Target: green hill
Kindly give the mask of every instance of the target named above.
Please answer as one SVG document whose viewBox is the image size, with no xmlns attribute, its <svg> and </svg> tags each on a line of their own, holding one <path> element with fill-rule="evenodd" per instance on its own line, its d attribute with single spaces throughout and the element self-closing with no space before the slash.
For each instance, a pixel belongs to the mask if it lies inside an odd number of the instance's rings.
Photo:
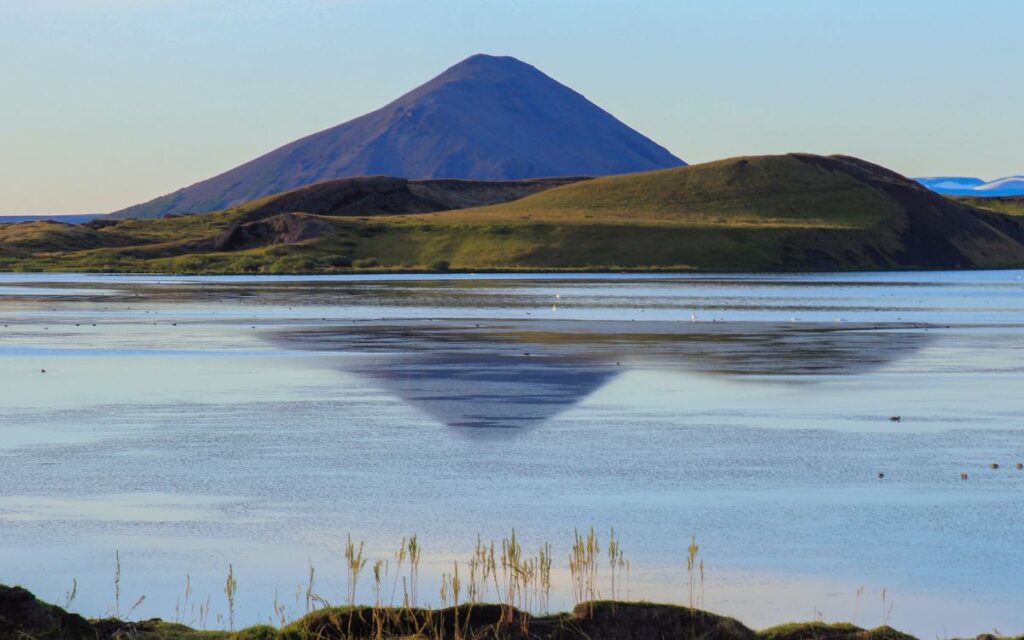
<svg viewBox="0 0 1024 640">
<path fill-rule="evenodd" d="M 445 197 L 424 210 L 421 196 L 381 178 L 365 197 L 351 198 L 352 184 L 321 187 L 314 196 L 292 191 L 218 213 L 151 220 L 96 221 L 86 226 L 92 233 L 71 244 L 53 227 L 30 223 L 0 227 L 0 269 L 196 272 L 350 272 L 354 270 L 650 270 L 781 271 L 1024 267 L 1024 219 L 945 198 L 887 169 L 850 157 L 791 154 L 728 159 L 699 165 L 574 182 L 496 205 L 440 211 L 436 208 L 477 205 L 482 199 Z M 532 192 L 528 190 L 488 199 L 493 202 Z"/>
<path fill-rule="evenodd" d="M 858 165 L 842 166 L 834 159 L 818 159 L 812 156 L 782 156 L 727 159 L 689 167 L 603 178 L 547 192 L 500 208 L 505 216 L 529 215 L 566 221 L 588 216 L 606 221 L 681 224 L 696 226 L 863 226 L 882 221 L 898 213 L 898 206 L 881 192 L 869 185 L 854 171 Z"/>
</svg>

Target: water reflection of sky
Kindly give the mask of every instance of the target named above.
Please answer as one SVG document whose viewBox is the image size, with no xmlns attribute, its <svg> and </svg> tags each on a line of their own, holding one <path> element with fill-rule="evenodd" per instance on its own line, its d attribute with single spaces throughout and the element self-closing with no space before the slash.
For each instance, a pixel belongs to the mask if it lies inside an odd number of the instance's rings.
<svg viewBox="0 0 1024 640">
<path fill-rule="evenodd" d="M 1011 464 L 1023 458 L 1024 303 L 1019 271 L 971 273 L 672 278 L 490 279 L 244 280 L 101 276 L 0 275 L 0 407 L 0 580 L 22 583 L 57 601 L 77 577 L 80 610 L 96 615 L 112 604 L 113 549 L 123 556 L 125 591 L 148 595 L 139 615 L 170 615 L 188 572 L 198 593 L 219 595 L 228 561 L 240 576 L 240 615 L 250 622 L 269 616 L 275 589 L 289 594 L 316 563 L 326 597 L 344 592 L 340 557 L 346 531 L 367 541 L 370 553 L 387 558 L 402 535 L 416 531 L 427 546 L 426 576 L 470 552 L 477 532 L 500 539 L 513 525 L 531 546 L 548 539 L 562 558 L 574 526 L 616 527 L 635 566 L 634 596 L 685 599 L 679 578 L 690 533 L 700 538 L 708 566 L 708 605 L 760 626 L 796 617 L 853 618 L 858 586 L 866 586 L 858 623 L 878 624 L 882 587 L 896 603 L 891 623 L 922 636 L 1024 630 L 1024 589 L 1018 575 L 1024 556 L 1016 525 L 1024 506 L 1024 477 Z M 17 295 L 21 286 L 74 289 L 65 295 Z"/>
<path fill-rule="evenodd" d="M 538 274 L 525 276 L 490 274 L 483 278 L 464 275 L 438 276 L 390 275 L 355 277 L 213 277 L 95 276 L 39 274 L 0 275 L 0 287 L 9 292 L 24 287 L 33 292 L 67 289 L 66 296 L 92 312 L 101 301 L 105 317 L 131 317 L 143 295 L 148 310 L 190 318 L 234 318 L 243 310 L 246 317 L 265 320 L 277 317 L 317 319 L 324 318 L 440 318 L 459 317 L 544 319 L 629 320 L 688 320 L 695 313 L 700 320 L 791 322 L 831 322 L 840 321 L 1021 323 L 1024 312 L 1024 271 L 969 272 L 865 274 L 803 274 L 752 276 L 668 275 L 626 276 L 587 274 L 568 276 Z M 35 301 L 43 318 L 54 312 L 45 300 Z M 188 299 L 187 309 L 177 303 Z M 78 312 L 72 304 L 66 312 Z"/>
</svg>

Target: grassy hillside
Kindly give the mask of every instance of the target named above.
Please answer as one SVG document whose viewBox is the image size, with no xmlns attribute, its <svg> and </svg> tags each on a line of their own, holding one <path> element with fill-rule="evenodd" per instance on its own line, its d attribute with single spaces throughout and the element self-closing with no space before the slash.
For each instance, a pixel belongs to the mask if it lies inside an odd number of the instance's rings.
<svg viewBox="0 0 1024 640">
<path fill-rule="evenodd" d="M 974 207 L 1017 216 L 1024 216 L 1024 196 L 984 197 L 957 196 L 952 199 Z"/>
<path fill-rule="evenodd" d="M 559 222 L 595 220 L 619 224 L 635 223 L 704 226 L 858 227 L 880 222 L 898 213 L 895 203 L 850 174 L 810 164 L 794 155 L 772 157 L 727 159 L 683 168 L 602 178 L 553 190 L 503 206 L 444 215 L 447 220 L 470 220 L 482 215 L 493 219 Z"/>
<path fill-rule="evenodd" d="M 293 191 L 219 213 L 154 220 L 97 221 L 84 227 L 34 223 L 0 226 L 0 269 L 175 272 L 180 273 L 343 273 L 358 270 L 676 270 L 749 271 L 1023 267 L 1024 263 L 1024 220 L 942 197 L 891 171 L 851 157 L 794 154 L 730 159 L 688 167 L 575 182 L 497 205 L 426 213 L 419 207 L 431 194 L 376 190 L 367 198 L 340 197 L 337 191 L 297 197 Z M 474 205 L 473 199 L 461 199 L 456 206 Z"/>
</svg>

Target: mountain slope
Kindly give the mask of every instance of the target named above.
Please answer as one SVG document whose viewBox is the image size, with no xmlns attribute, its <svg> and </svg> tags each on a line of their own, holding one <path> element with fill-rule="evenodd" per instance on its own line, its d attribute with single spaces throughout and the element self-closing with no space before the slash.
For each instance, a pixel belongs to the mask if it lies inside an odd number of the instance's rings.
<svg viewBox="0 0 1024 640">
<path fill-rule="evenodd" d="M 61 248 L 56 229 L 33 224 L 0 226 L 0 269 L 151 271 L 187 273 L 346 273 L 369 270 L 692 270 L 730 272 L 921 269 L 1024 268 L 1024 219 L 952 200 L 882 167 L 847 156 L 788 155 L 735 158 L 687 167 L 591 179 L 548 189 L 504 204 L 426 213 L 395 213 L 396 202 L 415 212 L 421 203 L 400 180 L 373 178 L 387 186 L 370 200 L 334 202 L 294 199 L 314 187 L 217 213 L 150 220 L 97 221 L 84 226 L 95 232 L 84 242 Z"/>
<path fill-rule="evenodd" d="M 475 55 L 446 70 L 441 75 L 376 111 L 289 144 L 220 175 L 146 203 L 115 212 L 115 217 L 157 217 L 171 213 L 206 212 L 230 207 L 249 200 L 301 186 L 343 177 L 381 175 L 415 179 L 450 178 L 481 180 L 502 180 L 562 176 L 605 175 L 677 166 L 684 163 L 662 147 L 633 130 L 574 91 L 515 58 Z"/>
</svg>

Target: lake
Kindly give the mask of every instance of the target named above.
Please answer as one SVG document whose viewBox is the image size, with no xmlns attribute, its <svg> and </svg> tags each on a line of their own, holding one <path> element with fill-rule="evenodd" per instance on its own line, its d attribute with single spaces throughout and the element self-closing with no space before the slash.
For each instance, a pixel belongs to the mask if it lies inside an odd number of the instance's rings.
<svg viewBox="0 0 1024 640">
<path fill-rule="evenodd" d="M 438 604 L 438 576 L 469 556 L 478 538 L 500 540 L 514 529 L 529 552 L 549 541 L 555 552 L 554 608 L 572 607 L 566 561 L 574 530 L 594 527 L 603 544 L 613 526 L 630 563 L 629 597 L 687 603 L 686 547 L 695 535 L 704 564 L 703 605 L 756 627 L 815 617 L 872 626 L 885 622 L 923 638 L 1024 631 L 1024 471 L 1014 467 L 1024 461 L 1024 271 L 781 275 L 496 275 L 313 277 L 184 277 L 0 274 L 0 582 L 21 584 L 59 605 L 76 581 L 73 609 L 92 616 L 115 609 L 115 551 L 120 558 L 120 612 L 146 596 L 130 616 L 175 618 L 196 624 L 196 603 L 210 598 L 209 627 L 227 612 L 223 586 L 229 562 L 237 580 L 238 624 L 273 620 L 275 598 L 292 615 L 303 613 L 310 566 L 316 567 L 316 592 L 333 604 L 345 600 L 345 535 L 366 543 L 368 562 L 392 556 L 403 537 L 416 533 L 424 548 L 420 601 Z M 369 566 L 360 581 L 360 600 L 373 600 Z M 599 586 L 607 596 L 607 562 L 602 554 Z M 183 603 L 187 575 L 192 599 Z"/>
</svg>

